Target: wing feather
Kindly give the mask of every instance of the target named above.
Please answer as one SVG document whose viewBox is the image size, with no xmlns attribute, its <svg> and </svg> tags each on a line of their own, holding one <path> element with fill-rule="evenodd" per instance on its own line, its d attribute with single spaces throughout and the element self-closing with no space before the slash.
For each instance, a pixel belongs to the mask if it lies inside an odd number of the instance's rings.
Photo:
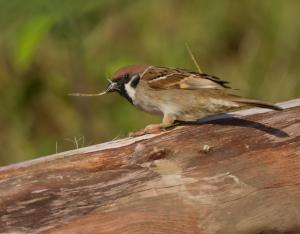
<svg viewBox="0 0 300 234">
<path fill-rule="evenodd" d="M 230 88 L 228 85 L 229 81 L 221 80 L 220 78 L 203 73 L 199 73 L 181 69 L 176 69 L 160 67 L 152 67 L 144 74 L 143 79 L 147 81 L 150 87 L 156 89 L 204 89 L 208 88 L 215 89 L 219 89 Z"/>
</svg>

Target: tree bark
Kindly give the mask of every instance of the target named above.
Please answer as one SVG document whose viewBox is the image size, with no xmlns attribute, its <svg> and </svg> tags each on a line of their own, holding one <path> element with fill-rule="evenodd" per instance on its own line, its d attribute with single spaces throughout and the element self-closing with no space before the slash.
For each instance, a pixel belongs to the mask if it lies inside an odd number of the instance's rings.
<svg viewBox="0 0 300 234">
<path fill-rule="evenodd" d="M 179 126 L 157 135 L 146 135 L 134 138 L 128 138 L 49 156 L 0 168 L 0 233 L 97 233 L 106 234 L 169 233 L 182 234 L 186 233 L 221 234 L 234 233 L 252 234 L 281 233 L 300 233 L 300 98 L 281 104 L 286 109 L 280 112 L 261 109 L 252 109 L 234 113 L 237 117 L 227 115 L 217 116 L 192 125 Z"/>
</svg>

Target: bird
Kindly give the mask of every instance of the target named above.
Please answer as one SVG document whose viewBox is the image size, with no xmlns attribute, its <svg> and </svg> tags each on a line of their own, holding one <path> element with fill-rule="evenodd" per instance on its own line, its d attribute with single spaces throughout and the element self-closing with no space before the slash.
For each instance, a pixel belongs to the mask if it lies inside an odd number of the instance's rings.
<svg viewBox="0 0 300 234">
<path fill-rule="evenodd" d="M 229 82 L 209 74 L 182 69 L 156 66 L 141 64 L 135 64 L 123 67 L 116 71 L 112 76 L 108 86 L 104 92 L 97 94 L 100 95 L 116 92 L 126 99 L 140 110 L 153 114 L 163 116 L 162 123 L 148 125 L 143 129 L 142 134 L 155 133 L 168 128 L 175 124 L 176 121 L 183 122 L 194 122 L 205 117 L 228 112 L 246 107 L 252 106 L 277 110 L 283 110 L 278 106 L 267 102 L 241 97 L 228 92 L 233 89 L 229 86 Z"/>
</svg>

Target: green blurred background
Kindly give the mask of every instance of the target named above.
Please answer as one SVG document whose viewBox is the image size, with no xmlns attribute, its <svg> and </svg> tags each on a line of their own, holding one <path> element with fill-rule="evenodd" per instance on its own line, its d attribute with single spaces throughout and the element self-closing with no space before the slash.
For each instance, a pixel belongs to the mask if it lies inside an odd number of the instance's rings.
<svg viewBox="0 0 300 234">
<path fill-rule="evenodd" d="M 103 90 L 106 85 L 108 77 L 118 68 L 127 64 L 140 63 L 185 68 L 196 70 L 185 46 L 188 42 L 203 71 L 233 82 L 234 87 L 240 89 L 239 94 L 275 102 L 297 97 L 300 93 L 300 0 L 225 0 L 221 1 L 203 0 L 184 1 L 180 0 L 117 0 L 0 0 L 0 165 L 6 164 L 102 142 L 125 136 L 128 132 L 141 128 L 147 124 L 160 121 L 160 119 L 138 111 L 116 94 L 90 98 L 83 97 L 79 98 L 66 96 L 71 92 L 98 92 Z"/>
</svg>

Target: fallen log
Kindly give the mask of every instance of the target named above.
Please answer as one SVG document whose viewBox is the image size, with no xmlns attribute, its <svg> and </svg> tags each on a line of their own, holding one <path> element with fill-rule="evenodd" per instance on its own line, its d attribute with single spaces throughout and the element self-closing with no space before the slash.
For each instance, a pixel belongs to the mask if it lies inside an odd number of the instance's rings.
<svg viewBox="0 0 300 234">
<path fill-rule="evenodd" d="M 0 233 L 99 233 L 103 234 L 124 233 L 132 234 L 139 233 L 202 233 L 206 234 L 219 233 L 300 233 L 300 98 L 280 105 L 286 109 L 280 112 L 254 108 L 234 113 L 235 116 L 225 115 L 205 120 L 197 124 L 180 126 L 157 135 L 146 135 L 134 138 L 127 138 L 53 155 L 0 168 Z"/>
</svg>

